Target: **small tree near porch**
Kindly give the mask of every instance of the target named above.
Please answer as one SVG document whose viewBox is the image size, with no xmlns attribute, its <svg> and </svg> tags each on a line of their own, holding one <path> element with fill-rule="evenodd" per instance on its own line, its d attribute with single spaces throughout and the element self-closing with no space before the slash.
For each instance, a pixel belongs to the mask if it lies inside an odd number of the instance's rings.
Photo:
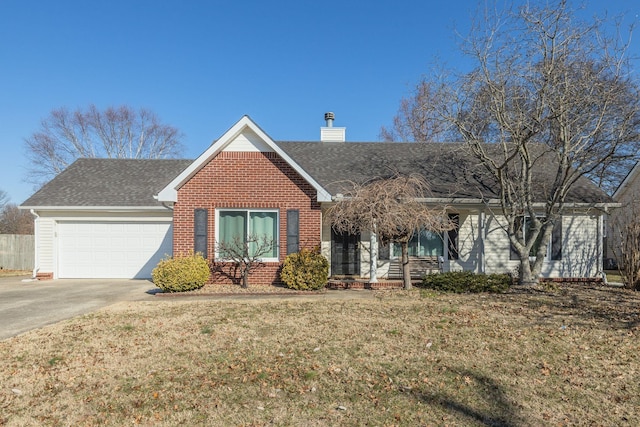
<svg viewBox="0 0 640 427">
<path fill-rule="evenodd" d="M 217 264 L 231 264 L 233 268 L 233 274 L 227 274 L 233 278 L 239 274 L 242 288 L 248 288 L 249 284 L 249 275 L 255 270 L 264 264 L 262 260 L 265 255 L 273 253 L 275 242 L 266 236 L 261 236 L 251 235 L 246 238 L 242 238 L 237 236 L 230 241 L 226 242 L 224 241 L 218 242 L 217 248 L 219 256 L 222 259 Z"/>
<path fill-rule="evenodd" d="M 401 259 L 404 289 L 411 289 L 411 282 L 408 249 L 408 244 L 414 233 L 422 229 L 426 229 L 439 232 L 454 229 L 455 225 L 449 219 L 445 207 L 431 208 L 421 201 L 429 192 L 429 187 L 424 178 L 418 175 L 402 176 L 398 175 L 388 178 L 382 178 L 362 184 L 349 183 L 349 188 L 341 198 L 327 210 L 325 218 L 337 232 L 355 233 L 368 231 L 379 238 L 384 245 L 393 242 L 401 244 Z M 372 268 L 371 277 L 375 278 L 375 268 Z"/>
</svg>

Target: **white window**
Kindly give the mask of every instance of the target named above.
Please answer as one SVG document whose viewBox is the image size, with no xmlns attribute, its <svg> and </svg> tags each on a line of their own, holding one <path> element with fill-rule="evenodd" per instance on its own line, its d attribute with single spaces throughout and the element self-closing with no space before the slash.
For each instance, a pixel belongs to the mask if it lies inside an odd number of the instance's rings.
<svg viewBox="0 0 640 427">
<path fill-rule="evenodd" d="M 554 226 L 547 245 L 544 260 L 562 260 L 562 221 L 560 217 Z M 542 232 L 540 232 L 529 253 L 529 257 L 535 257 L 539 247 L 540 247 L 542 236 Z M 522 226 L 523 236 L 525 239 L 530 227 L 531 217 L 526 216 L 521 220 L 524 224 Z M 544 218 L 540 217 L 539 219 L 543 220 Z M 511 259 L 514 259 L 513 255 Z"/>
<path fill-rule="evenodd" d="M 440 233 L 428 230 L 422 230 L 414 234 L 408 243 L 408 255 L 413 257 L 436 256 L 443 256 L 444 252 L 444 238 L 442 233 Z M 397 243 L 393 243 L 393 257 L 401 257 L 401 245 Z"/>
<path fill-rule="evenodd" d="M 268 261 L 278 260 L 278 246 L 279 240 L 278 231 L 279 227 L 278 222 L 278 210 L 273 210 L 220 209 L 216 211 L 216 240 L 219 244 L 217 255 L 224 257 L 224 255 L 219 253 L 221 247 L 227 247 L 248 244 L 249 255 L 254 257 L 256 249 L 262 246 L 260 257 Z M 271 245 L 265 251 L 263 242 L 271 242 Z"/>
</svg>

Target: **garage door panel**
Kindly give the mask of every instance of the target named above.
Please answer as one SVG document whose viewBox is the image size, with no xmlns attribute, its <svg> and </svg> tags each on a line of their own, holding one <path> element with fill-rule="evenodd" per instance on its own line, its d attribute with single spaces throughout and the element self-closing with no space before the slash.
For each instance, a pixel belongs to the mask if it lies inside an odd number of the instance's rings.
<svg viewBox="0 0 640 427">
<path fill-rule="evenodd" d="M 84 222 L 59 222 L 58 227 L 58 255 L 59 277 L 64 278 L 149 278 L 154 267 L 164 255 L 172 253 L 172 228 L 170 223 L 102 222 L 98 223 Z"/>
</svg>

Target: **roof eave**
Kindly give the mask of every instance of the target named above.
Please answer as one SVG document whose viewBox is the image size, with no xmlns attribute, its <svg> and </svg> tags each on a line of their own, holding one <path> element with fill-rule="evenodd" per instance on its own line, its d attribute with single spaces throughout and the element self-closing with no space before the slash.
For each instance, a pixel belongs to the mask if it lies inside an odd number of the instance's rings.
<svg viewBox="0 0 640 427">
<path fill-rule="evenodd" d="M 46 211 L 116 211 L 120 212 L 127 211 L 163 211 L 169 209 L 168 207 L 164 206 L 51 206 L 29 205 L 19 205 L 19 209 L 27 210 Z"/>
</svg>

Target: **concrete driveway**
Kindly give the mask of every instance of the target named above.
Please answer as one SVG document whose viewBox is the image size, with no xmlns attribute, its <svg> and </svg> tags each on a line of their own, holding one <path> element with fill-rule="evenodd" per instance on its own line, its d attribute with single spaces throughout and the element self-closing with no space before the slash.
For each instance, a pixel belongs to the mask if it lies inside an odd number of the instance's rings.
<svg viewBox="0 0 640 427">
<path fill-rule="evenodd" d="M 0 341 L 24 332 L 79 315 L 87 313 L 117 302 L 142 300 L 154 298 L 152 294 L 157 288 L 154 284 L 145 280 L 99 279 L 88 279 L 33 281 L 23 281 L 26 277 L 0 277 Z"/>
</svg>

